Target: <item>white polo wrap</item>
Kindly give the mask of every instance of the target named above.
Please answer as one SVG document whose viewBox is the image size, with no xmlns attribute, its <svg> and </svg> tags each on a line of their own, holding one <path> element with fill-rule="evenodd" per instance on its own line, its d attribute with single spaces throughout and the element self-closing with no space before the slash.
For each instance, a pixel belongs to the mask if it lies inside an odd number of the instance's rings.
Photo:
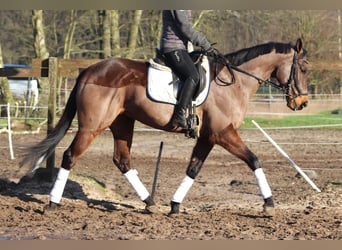
<svg viewBox="0 0 342 250">
<path fill-rule="evenodd" d="M 186 176 L 183 180 L 178 188 L 174 194 L 172 198 L 172 201 L 179 203 L 183 203 L 182 202 L 188 192 L 192 186 L 195 180 L 188 176 Z"/>
<path fill-rule="evenodd" d="M 137 170 L 133 169 L 130 170 L 124 174 L 124 175 L 133 188 L 136 192 L 140 199 L 143 201 L 149 196 L 149 193 L 143 184 L 140 180 L 137 174 L 138 174 Z"/>
<path fill-rule="evenodd" d="M 50 201 L 59 204 L 62 197 L 67 180 L 69 175 L 70 171 L 63 168 L 60 168 L 55 182 L 53 188 L 50 193 Z"/>
<path fill-rule="evenodd" d="M 262 168 L 259 168 L 254 171 L 254 174 L 256 178 L 261 194 L 264 199 L 271 197 L 272 195 L 270 187 L 268 183 L 265 175 Z"/>
</svg>

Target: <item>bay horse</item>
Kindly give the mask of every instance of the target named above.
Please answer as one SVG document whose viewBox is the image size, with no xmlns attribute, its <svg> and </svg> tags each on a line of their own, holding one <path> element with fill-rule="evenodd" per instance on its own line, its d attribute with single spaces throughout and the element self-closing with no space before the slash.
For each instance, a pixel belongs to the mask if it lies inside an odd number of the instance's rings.
<svg viewBox="0 0 342 250">
<path fill-rule="evenodd" d="M 92 65 L 80 73 L 68 100 L 64 111 L 55 128 L 39 143 L 31 147 L 22 160 L 20 166 L 29 165 L 32 171 L 38 168 L 40 163 L 46 159 L 65 135 L 76 113 L 78 118 L 78 130 L 72 142 L 63 155 L 62 163 L 49 196 L 49 203 L 45 209 L 55 209 L 59 207 L 69 173 L 94 139 L 107 128 L 111 130 L 114 140 L 113 162 L 131 185 L 139 197 L 145 204 L 146 212 L 154 213 L 158 208 L 153 199 L 138 176 L 136 170 L 131 169 L 131 151 L 135 120 L 154 128 L 170 132 L 184 133 L 180 128 L 171 128 L 170 121 L 174 106 L 170 104 L 155 102 L 149 99 L 146 93 L 148 62 L 134 60 L 122 58 L 111 58 Z M 271 189 L 268 183 L 260 162 L 257 157 L 245 144 L 240 137 L 237 131 L 241 125 L 246 114 L 248 102 L 262 83 L 270 83 L 283 90 L 288 106 L 291 110 L 300 110 L 308 104 L 307 83 L 307 66 L 306 51 L 303 47 L 302 39 L 298 39 L 295 44 L 270 42 L 245 49 L 230 54 L 222 55 L 231 65 L 231 69 L 227 70 L 227 64 L 221 63 L 214 58 L 210 58 L 210 91 L 205 102 L 197 108 L 197 114 L 199 118 L 199 129 L 198 137 L 186 170 L 186 174 L 173 196 L 170 203 L 171 208 L 170 215 L 179 213 L 180 205 L 193 184 L 195 179 L 208 155 L 215 145 L 219 145 L 235 156 L 245 162 L 254 173 L 261 195 L 264 200 L 263 207 L 265 212 L 272 216 L 274 212 L 274 204 Z M 223 79 L 234 79 L 234 83 L 230 85 L 221 84 Z M 277 79 L 276 83 L 268 79 Z"/>
</svg>

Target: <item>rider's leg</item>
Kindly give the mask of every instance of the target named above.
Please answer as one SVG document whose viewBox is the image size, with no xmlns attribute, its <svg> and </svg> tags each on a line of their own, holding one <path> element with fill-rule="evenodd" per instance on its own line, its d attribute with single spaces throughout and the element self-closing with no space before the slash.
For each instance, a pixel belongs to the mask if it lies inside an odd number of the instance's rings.
<svg viewBox="0 0 342 250">
<path fill-rule="evenodd" d="M 176 50 L 165 54 L 165 56 L 167 63 L 184 84 L 172 117 L 171 119 L 171 123 L 174 128 L 181 127 L 185 129 L 188 128 L 186 120 L 186 111 L 187 107 L 191 102 L 197 88 L 199 80 L 199 74 L 191 58 L 186 50 Z"/>
<path fill-rule="evenodd" d="M 171 119 L 171 123 L 173 128 L 181 127 L 185 129 L 189 128 L 188 127 L 186 120 L 186 111 L 189 104 L 190 104 L 193 97 L 195 93 L 197 86 L 197 85 L 193 80 L 192 78 L 188 78 L 184 83 L 184 87 L 183 88 L 178 102 L 175 107 L 173 115 Z"/>
</svg>

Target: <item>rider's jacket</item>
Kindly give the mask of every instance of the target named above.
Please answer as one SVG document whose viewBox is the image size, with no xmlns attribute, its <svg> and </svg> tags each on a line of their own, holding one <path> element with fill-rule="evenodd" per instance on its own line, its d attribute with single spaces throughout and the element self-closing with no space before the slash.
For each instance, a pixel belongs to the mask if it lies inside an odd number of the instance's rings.
<svg viewBox="0 0 342 250">
<path fill-rule="evenodd" d="M 160 48 L 163 53 L 167 53 L 176 50 L 181 49 L 187 50 L 187 47 L 189 40 L 193 45 L 201 47 L 205 50 L 209 49 L 211 45 L 206 38 L 194 30 L 192 26 L 190 21 L 191 15 L 191 10 L 163 10 L 162 16 L 163 20 L 162 34 L 160 42 Z"/>
</svg>

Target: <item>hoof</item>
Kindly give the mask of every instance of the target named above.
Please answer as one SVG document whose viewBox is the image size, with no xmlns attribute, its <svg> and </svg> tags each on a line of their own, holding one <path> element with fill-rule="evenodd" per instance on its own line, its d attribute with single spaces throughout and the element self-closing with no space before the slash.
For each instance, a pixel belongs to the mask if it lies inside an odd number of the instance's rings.
<svg viewBox="0 0 342 250">
<path fill-rule="evenodd" d="M 58 210 L 61 206 L 61 205 L 50 201 L 49 204 L 44 207 L 44 212 L 49 212 Z"/>
<path fill-rule="evenodd" d="M 265 216 L 270 217 L 274 217 L 275 215 L 275 210 L 274 206 L 268 206 L 264 204 L 263 207 L 263 214 L 264 212 Z"/>
<path fill-rule="evenodd" d="M 170 216 L 174 216 L 178 214 L 179 214 L 180 207 L 180 203 L 172 201 L 170 202 L 171 210 L 168 215 Z"/>
<path fill-rule="evenodd" d="M 178 212 L 174 212 L 170 211 L 167 216 L 171 218 L 175 218 L 179 216 L 181 214 Z"/>
<path fill-rule="evenodd" d="M 158 206 L 156 205 L 149 205 L 151 206 L 146 206 L 144 212 L 144 213 L 149 214 L 156 214 L 161 213 Z"/>
</svg>

